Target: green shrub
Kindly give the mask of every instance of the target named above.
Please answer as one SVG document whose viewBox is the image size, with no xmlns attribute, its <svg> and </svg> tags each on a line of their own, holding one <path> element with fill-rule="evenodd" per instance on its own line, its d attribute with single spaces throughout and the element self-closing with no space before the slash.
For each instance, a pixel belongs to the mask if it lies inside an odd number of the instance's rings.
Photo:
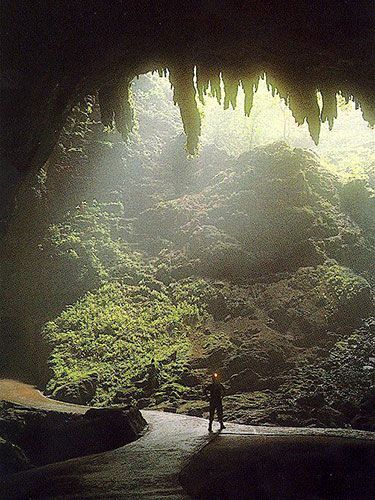
<svg viewBox="0 0 375 500">
<path fill-rule="evenodd" d="M 54 375 L 51 384 L 55 385 L 78 380 L 93 372 L 98 374 L 98 390 L 94 403 L 104 403 L 109 401 L 117 389 L 127 387 L 133 377 L 141 374 L 153 358 L 162 362 L 175 353 L 177 362 L 185 363 L 190 349 L 189 334 L 201 320 L 198 306 L 182 300 L 175 304 L 165 293 L 150 289 L 146 286 L 132 286 L 117 282 L 103 284 L 95 293 L 89 292 L 73 306 L 69 306 L 59 317 L 45 325 L 44 334 L 52 346 L 50 365 Z M 173 373 L 168 373 L 172 363 L 161 363 L 165 380 L 173 379 Z"/>
</svg>

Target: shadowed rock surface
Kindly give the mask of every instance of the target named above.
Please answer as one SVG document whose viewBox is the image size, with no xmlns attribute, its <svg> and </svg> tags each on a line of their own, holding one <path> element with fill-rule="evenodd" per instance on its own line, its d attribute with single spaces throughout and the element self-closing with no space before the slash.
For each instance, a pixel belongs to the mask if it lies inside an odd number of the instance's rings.
<svg viewBox="0 0 375 500">
<path fill-rule="evenodd" d="M 32 466 L 24 453 L 20 448 L 9 441 L 4 439 L 0 436 L 0 477 L 6 474 L 14 473 L 22 470 L 26 470 Z"/>
<path fill-rule="evenodd" d="M 146 426 L 146 422 L 139 411 L 133 408 L 89 409 L 84 414 L 63 412 L 30 408 L 12 403 L 0 402 L 0 411 L 1 460 L 0 469 L 4 472 L 14 472 L 34 466 L 57 462 L 72 458 L 106 451 L 117 448 L 138 439 Z"/>
<path fill-rule="evenodd" d="M 305 436 L 279 436 L 271 438 L 260 435 L 246 436 L 222 435 L 195 455 L 181 473 L 180 480 L 187 492 L 194 498 L 207 499 L 246 499 L 250 498 L 273 499 L 352 499 L 369 499 L 375 496 L 375 441 L 348 439 L 343 432 L 343 437 Z"/>
</svg>

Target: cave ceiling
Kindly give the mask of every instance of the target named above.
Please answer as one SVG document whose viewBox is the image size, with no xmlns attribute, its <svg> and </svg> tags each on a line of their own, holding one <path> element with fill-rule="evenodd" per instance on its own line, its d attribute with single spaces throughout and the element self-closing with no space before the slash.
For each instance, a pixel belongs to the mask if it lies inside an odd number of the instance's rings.
<svg viewBox="0 0 375 500">
<path fill-rule="evenodd" d="M 130 1 L 50 0 L 27 2 L 20 0 L 3 0 L 1 4 L 2 68 L 1 80 L 2 148 L 3 163 L 23 171 L 42 164 L 50 155 L 71 107 L 83 96 L 98 91 L 103 124 L 116 127 L 125 137 L 131 127 L 131 112 L 129 98 L 129 85 L 134 78 L 151 70 L 169 74 L 175 103 L 179 106 L 189 153 L 196 151 L 200 133 L 200 119 L 195 98 L 202 99 L 209 89 L 225 107 L 236 106 L 237 87 L 242 86 L 245 92 L 245 113 L 250 114 L 253 95 L 261 75 L 266 74 L 268 86 L 287 102 L 297 123 L 307 121 L 312 139 L 318 143 L 321 122 L 328 121 L 331 128 L 336 116 L 336 95 L 339 91 L 347 98 L 353 98 L 368 123 L 374 126 L 374 5 L 372 0 L 269 1 Z M 322 93 L 323 108 L 318 108 L 317 91 Z"/>
</svg>

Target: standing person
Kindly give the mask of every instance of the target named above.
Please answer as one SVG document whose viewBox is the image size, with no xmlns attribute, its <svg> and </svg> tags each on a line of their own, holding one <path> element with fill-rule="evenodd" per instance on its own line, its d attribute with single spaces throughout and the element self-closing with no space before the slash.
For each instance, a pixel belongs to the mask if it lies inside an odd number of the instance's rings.
<svg viewBox="0 0 375 500">
<path fill-rule="evenodd" d="M 150 390 L 155 391 L 159 386 L 160 371 L 159 364 L 155 359 L 156 358 L 152 358 L 152 360 L 149 366 L 148 365 L 147 383 Z"/>
<path fill-rule="evenodd" d="M 205 397 L 209 397 L 210 406 L 209 409 L 209 426 L 208 428 L 209 432 L 212 432 L 212 425 L 214 418 L 215 410 L 217 413 L 218 419 L 220 423 L 220 430 L 226 429 L 223 422 L 223 408 L 222 399 L 224 395 L 225 391 L 224 386 L 219 382 L 219 378 L 217 373 L 212 373 L 212 383 L 204 388 Z"/>
</svg>

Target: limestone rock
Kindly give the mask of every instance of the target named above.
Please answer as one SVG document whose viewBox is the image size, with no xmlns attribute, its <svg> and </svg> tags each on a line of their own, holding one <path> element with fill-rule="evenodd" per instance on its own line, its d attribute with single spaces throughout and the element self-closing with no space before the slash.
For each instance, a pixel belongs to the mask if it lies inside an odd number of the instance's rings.
<svg viewBox="0 0 375 500">
<path fill-rule="evenodd" d="M 0 444 L 5 453 L 11 453 L 15 456 L 20 454 L 13 449 L 9 443 L 13 443 L 24 451 L 32 464 L 42 465 L 81 456 L 103 452 L 122 446 L 137 439 L 142 433 L 147 424 L 139 410 L 132 408 L 118 408 L 90 409 L 83 415 L 31 409 L 9 404 L 1 409 L 2 434 L 6 437 L 7 444 Z"/>
<path fill-rule="evenodd" d="M 76 382 L 67 383 L 61 386 L 54 389 L 52 393 L 52 397 L 58 400 L 74 404 L 85 405 L 87 404 L 94 398 L 97 386 L 97 379 L 96 375 L 91 375 Z"/>
</svg>

